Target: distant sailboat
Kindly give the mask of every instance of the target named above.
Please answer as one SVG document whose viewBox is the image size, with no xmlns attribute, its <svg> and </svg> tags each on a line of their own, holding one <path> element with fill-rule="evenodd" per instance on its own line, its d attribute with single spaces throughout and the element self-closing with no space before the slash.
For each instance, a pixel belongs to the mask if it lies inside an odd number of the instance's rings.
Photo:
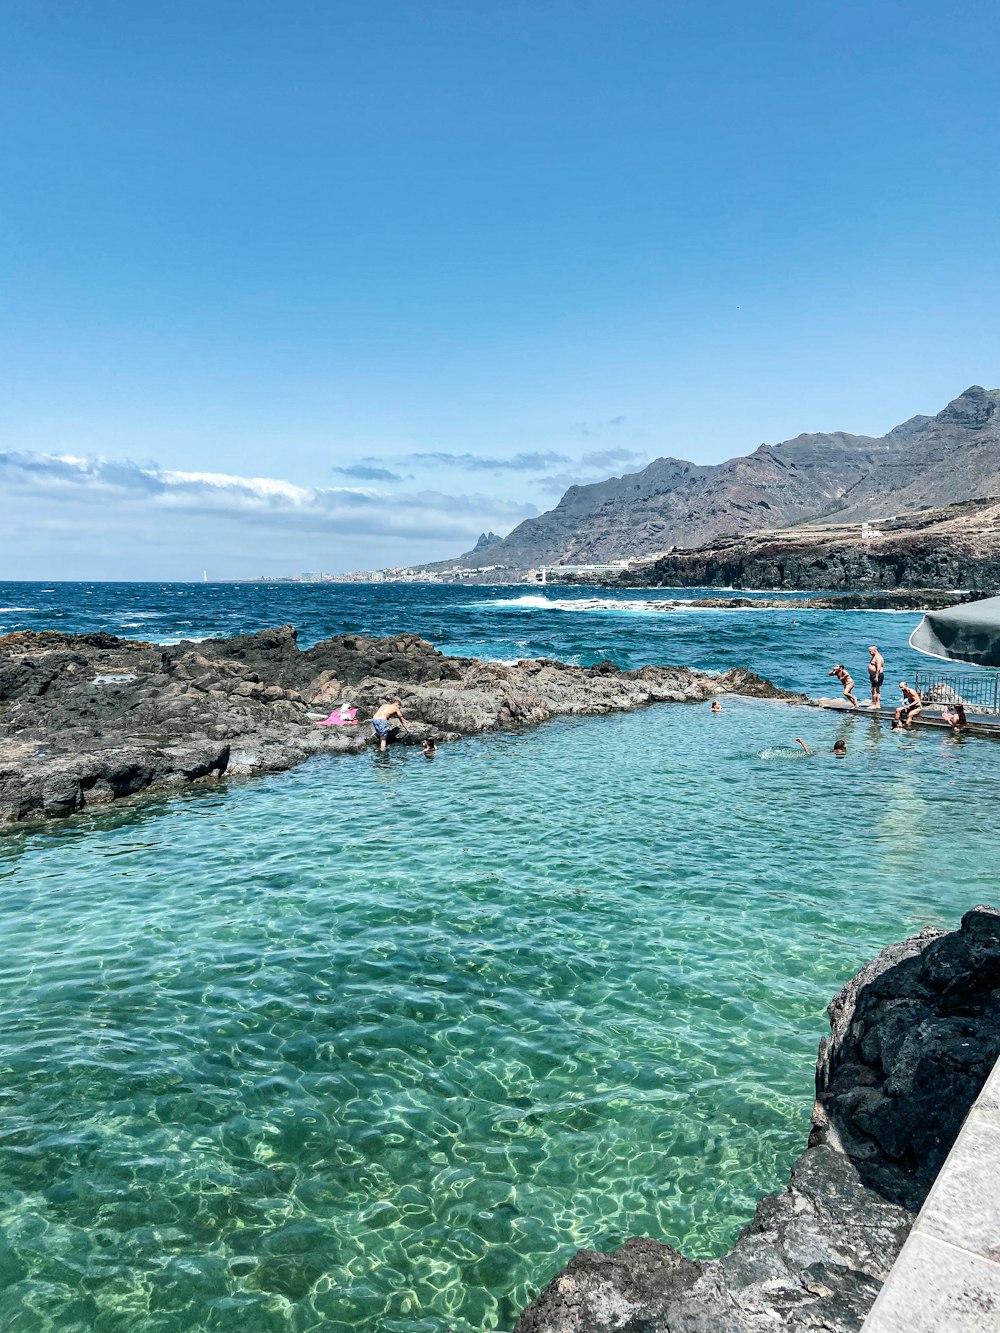
<svg viewBox="0 0 1000 1333">
<path fill-rule="evenodd" d="M 208 582 L 207 575 L 207 570 L 203 570 L 203 582 L 206 583 Z"/>
</svg>

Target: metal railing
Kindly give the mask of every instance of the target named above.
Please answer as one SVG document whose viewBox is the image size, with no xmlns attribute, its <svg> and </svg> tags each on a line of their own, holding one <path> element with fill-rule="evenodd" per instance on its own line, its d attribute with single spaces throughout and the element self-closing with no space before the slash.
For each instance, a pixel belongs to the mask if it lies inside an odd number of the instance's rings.
<svg viewBox="0 0 1000 1333">
<path fill-rule="evenodd" d="M 915 687 L 920 692 L 925 703 L 953 704 L 962 703 L 968 708 L 1000 715 L 1000 672 L 985 670 L 973 672 L 941 672 L 932 669 L 916 671 Z"/>
</svg>

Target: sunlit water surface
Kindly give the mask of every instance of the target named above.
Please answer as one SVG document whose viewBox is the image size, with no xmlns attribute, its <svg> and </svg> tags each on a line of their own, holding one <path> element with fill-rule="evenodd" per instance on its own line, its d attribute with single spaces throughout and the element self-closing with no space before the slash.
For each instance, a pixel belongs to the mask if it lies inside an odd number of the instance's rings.
<svg viewBox="0 0 1000 1333">
<path fill-rule="evenodd" d="M 678 663 L 711 671 L 745 665 L 787 687 L 813 694 L 836 692 L 827 674 L 834 662 L 845 661 L 857 681 L 866 684 L 867 645 L 879 644 L 887 661 L 887 694 L 928 660 L 909 648 L 906 639 L 921 617 L 918 613 L 849 612 L 804 609 L 732 610 L 697 609 L 655 610 L 656 601 L 720 594 L 718 589 L 610 591 L 584 587 L 470 587 L 418 584 L 45 584 L 0 582 L 0 634 L 18 630 L 55 629 L 77 633 L 99 630 L 160 643 L 243 634 L 287 623 L 296 626 L 303 648 L 336 633 L 386 634 L 417 632 L 446 652 L 490 658 L 548 657 L 585 666 L 609 657 L 622 667 Z"/>
<path fill-rule="evenodd" d="M 413 751 L 314 761 L 292 772 L 0 840 L 0 1006 L 0 1327 L 7 1333 L 338 1333 L 460 1333 L 511 1326 L 516 1312 L 580 1245 L 611 1248 L 633 1233 L 654 1235 L 698 1257 L 722 1252 L 805 1144 L 824 1005 L 858 965 L 884 944 L 932 922 L 953 926 L 964 909 L 993 895 L 998 752 L 990 742 L 884 731 L 873 722 L 739 702 L 715 717 L 700 705 L 575 721 L 443 747 L 433 762 Z M 797 753 L 795 733 L 824 750 L 846 734 L 848 759 Z"/>
</svg>

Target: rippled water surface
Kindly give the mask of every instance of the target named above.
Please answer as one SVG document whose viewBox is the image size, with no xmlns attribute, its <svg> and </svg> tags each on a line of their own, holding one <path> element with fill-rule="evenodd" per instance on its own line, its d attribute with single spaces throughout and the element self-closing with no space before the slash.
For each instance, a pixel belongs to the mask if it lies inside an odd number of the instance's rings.
<svg viewBox="0 0 1000 1333">
<path fill-rule="evenodd" d="M 608 657 L 622 667 L 678 663 L 714 671 L 744 664 L 786 686 L 817 695 L 833 689 L 827 673 L 834 662 L 845 661 L 857 681 L 866 684 L 867 645 L 877 643 L 885 655 L 890 686 L 928 662 L 908 648 L 907 637 L 921 617 L 916 613 L 845 612 L 816 610 L 655 610 L 655 600 L 719 594 L 719 590 L 638 590 L 619 592 L 583 587 L 549 588 L 331 584 L 52 584 L 0 583 L 0 635 L 17 629 L 59 629 L 69 632 L 108 631 L 122 636 L 163 642 L 247 633 L 286 623 L 296 626 L 303 647 L 336 633 L 385 634 L 417 632 L 446 652 L 493 658 L 548 657 L 587 666 Z"/>
<path fill-rule="evenodd" d="M 650 1233 L 699 1256 L 722 1252 L 804 1145 L 824 1006 L 845 979 L 883 944 L 932 922 L 953 926 L 968 905 L 992 897 L 998 749 L 988 741 L 887 733 L 875 723 L 746 702 L 713 717 L 704 707 L 663 707 L 619 717 L 560 721 L 530 732 L 446 745 L 432 762 L 409 750 L 312 762 L 292 772 L 0 840 L 0 1327 L 7 1333 L 304 1333 L 308 1330 L 435 1333 L 511 1327 L 515 1312 L 581 1244 L 610 1248 L 632 1233 Z M 790 744 L 796 733 L 825 750 L 844 733 L 849 757 L 802 756 Z"/>
</svg>

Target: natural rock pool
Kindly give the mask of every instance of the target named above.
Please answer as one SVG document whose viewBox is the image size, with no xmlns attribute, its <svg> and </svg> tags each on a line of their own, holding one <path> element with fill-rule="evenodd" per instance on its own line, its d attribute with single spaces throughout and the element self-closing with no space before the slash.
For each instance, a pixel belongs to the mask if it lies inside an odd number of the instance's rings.
<svg viewBox="0 0 1000 1333">
<path fill-rule="evenodd" d="M 433 762 L 412 751 L 315 761 L 291 772 L 0 840 L 0 1004 L 0 1327 L 15 1333 L 366 1330 L 414 1333 L 510 1328 L 516 1312 L 581 1244 L 609 1249 L 631 1234 L 651 1234 L 700 1257 L 725 1250 L 763 1192 L 781 1187 L 807 1133 L 817 1041 L 826 1030 L 824 1005 L 863 960 L 927 923 L 955 926 L 963 909 L 992 896 L 999 775 L 992 742 L 891 733 L 875 724 L 765 703 L 737 702 L 715 717 L 705 707 L 669 706 L 443 746 Z M 845 734 L 848 758 L 796 753 L 794 734 L 823 749 Z"/>
</svg>

